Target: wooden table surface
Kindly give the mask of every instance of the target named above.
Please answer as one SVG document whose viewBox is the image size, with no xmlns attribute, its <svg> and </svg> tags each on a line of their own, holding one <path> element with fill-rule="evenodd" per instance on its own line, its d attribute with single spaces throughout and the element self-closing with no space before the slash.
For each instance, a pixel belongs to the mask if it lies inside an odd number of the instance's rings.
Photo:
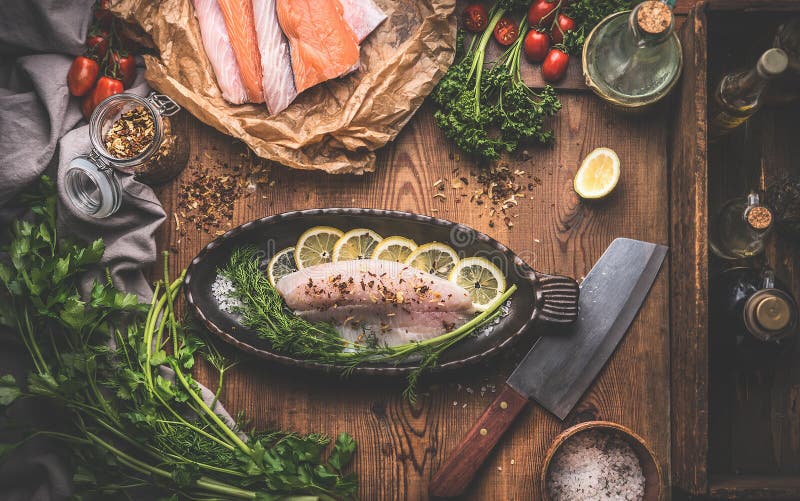
<svg viewBox="0 0 800 501">
<path fill-rule="evenodd" d="M 467 224 L 505 243 L 537 270 L 582 278 L 615 237 L 630 237 L 668 245 L 667 158 L 667 109 L 639 117 L 616 114 L 587 92 L 562 93 L 563 109 L 552 122 L 557 140 L 553 147 L 527 147 L 528 155 L 508 160 L 510 168 L 523 170 L 535 186 L 512 214 L 513 228 L 508 228 L 499 218 L 492 228 L 486 207 L 461 200 L 448 186 L 446 200 L 434 199 L 433 183 L 475 172 L 478 166 L 461 156 L 435 125 L 429 105 L 425 105 L 394 142 L 379 151 L 376 172 L 362 176 L 334 176 L 275 167 L 271 175 L 274 185 L 247 191 L 236 201 L 230 226 L 284 211 L 327 206 L 393 209 L 431 215 Z M 232 415 L 243 410 L 257 427 L 321 432 L 334 436 L 345 430 L 356 438 L 358 447 L 353 465 L 359 476 L 362 500 L 426 499 L 429 479 L 493 398 L 492 385 L 500 386 L 535 338 L 534 334 L 505 353 L 479 367 L 422 381 L 418 403 L 412 406 L 402 399 L 403 380 L 345 380 L 308 374 L 246 357 L 226 379 L 223 400 Z M 666 489 L 670 473 L 670 409 L 668 265 L 666 261 L 642 309 L 613 357 L 564 423 L 532 404 L 523 412 L 470 487 L 468 500 L 541 500 L 537 479 L 545 451 L 556 435 L 574 423 L 591 419 L 610 420 L 632 428 L 651 445 L 661 464 Z M 232 174 L 227 165 L 241 164 L 245 147 L 189 116 L 186 126 L 192 145 L 191 164 L 178 179 L 156 190 L 169 217 L 158 233 L 159 247 L 170 250 L 173 269 L 187 266 L 198 251 L 215 237 L 214 231 L 204 232 L 184 223 L 177 232 L 175 215 L 182 184 L 200 171 L 211 177 Z M 572 179 L 583 156 L 600 145 L 613 148 L 622 160 L 622 176 L 614 195 L 599 203 L 583 203 L 572 190 Z M 216 388 L 216 376 L 202 364 L 196 372 L 197 380 Z"/>
</svg>

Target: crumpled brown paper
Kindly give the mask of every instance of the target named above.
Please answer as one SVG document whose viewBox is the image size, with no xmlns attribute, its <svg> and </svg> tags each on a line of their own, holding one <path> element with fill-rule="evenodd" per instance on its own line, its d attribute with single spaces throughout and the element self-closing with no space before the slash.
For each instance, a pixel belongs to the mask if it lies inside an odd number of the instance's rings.
<svg viewBox="0 0 800 501">
<path fill-rule="evenodd" d="M 151 37 L 160 57 L 145 56 L 147 81 L 160 92 L 168 95 L 200 120 L 222 132 L 242 140 L 261 157 L 298 169 L 319 169 L 331 173 L 362 173 L 374 170 L 376 150 L 395 138 L 442 76 L 453 60 L 456 34 L 455 0 L 375 0 L 387 15 L 387 19 L 362 43 L 359 72 L 321 84 L 303 93 L 283 113 L 270 117 L 264 105 L 231 105 L 223 99 L 204 48 L 191 0 L 115 0 L 110 7 L 114 13 L 129 22 L 137 23 Z"/>
</svg>

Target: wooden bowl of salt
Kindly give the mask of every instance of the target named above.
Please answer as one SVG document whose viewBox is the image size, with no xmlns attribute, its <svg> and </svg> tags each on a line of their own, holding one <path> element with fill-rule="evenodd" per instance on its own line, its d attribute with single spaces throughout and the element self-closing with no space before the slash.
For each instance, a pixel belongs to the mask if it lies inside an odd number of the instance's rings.
<svg viewBox="0 0 800 501">
<path fill-rule="evenodd" d="M 560 501 L 582 499 L 599 499 L 633 501 L 662 501 L 662 471 L 652 450 L 641 437 L 626 427 L 612 422 L 602 421 L 589 421 L 574 426 L 561 433 L 548 449 L 539 479 L 541 492 L 545 501 Z"/>
</svg>

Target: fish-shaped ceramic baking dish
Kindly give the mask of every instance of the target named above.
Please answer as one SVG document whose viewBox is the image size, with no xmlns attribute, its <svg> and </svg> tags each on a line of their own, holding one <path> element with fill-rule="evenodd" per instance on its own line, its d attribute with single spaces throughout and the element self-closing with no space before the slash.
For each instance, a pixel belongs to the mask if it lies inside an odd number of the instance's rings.
<svg viewBox="0 0 800 501">
<path fill-rule="evenodd" d="M 226 342 L 250 354 L 282 364 L 324 371 L 338 371 L 344 367 L 289 357 L 273 351 L 269 344 L 236 320 L 236 316 L 220 309 L 212 291 L 218 270 L 226 265 L 233 251 L 249 244 L 262 251 L 264 270 L 272 254 L 293 245 L 304 231 L 315 226 L 331 226 L 346 231 L 356 228 L 369 228 L 384 236 L 397 235 L 412 239 L 420 244 L 437 241 L 450 245 L 463 257 L 480 256 L 490 260 L 505 272 L 508 286 L 516 284 L 518 289 L 511 298 L 507 313 L 493 326 L 463 340 L 443 353 L 434 372 L 458 368 L 484 360 L 524 337 L 532 342 L 552 328 L 573 322 L 577 318 L 579 287 L 573 278 L 541 273 L 532 269 L 512 251 L 487 235 L 457 223 L 407 212 L 356 208 L 327 208 L 288 212 L 252 221 L 232 229 L 209 244 L 195 257 L 188 269 L 185 280 L 185 294 L 191 310 L 210 331 Z M 354 369 L 353 374 L 386 375 L 402 375 L 416 368 L 417 360 L 407 360 L 399 363 L 362 364 Z"/>
</svg>

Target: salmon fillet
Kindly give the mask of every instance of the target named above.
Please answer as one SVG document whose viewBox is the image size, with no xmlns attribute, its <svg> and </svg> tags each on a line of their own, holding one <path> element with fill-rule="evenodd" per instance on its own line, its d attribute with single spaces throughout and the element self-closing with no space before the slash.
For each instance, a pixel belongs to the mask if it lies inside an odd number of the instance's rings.
<svg viewBox="0 0 800 501">
<path fill-rule="evenodd" d="M 335 78 L 347 73 L 358 63 L 359 57 L 358 39 L 343 17 L 343 9 L 339 0 L 277 0 L 276 6 L 279 23 L 290 44 L 292 66 L 296 88 L 298 93 L 327 80 Z"/>
<path fill-rule="evenodd" d="M 194 0 L 195 14 L 198 20 L 205 50 L 211 64 L 224 99 L 234 104 L 241 104 L 247 101 L 247 94 L 243 84 L 236 60 L 221 11 L 217 0 Z"/>
<path fill-rule="evenodd" d="M 249 102 L 258 103 L 263 103 L 264 99 L 262 83 L 262 70 L 256 32 L 252 0 L 219 0 L 219 5 L 222 12 L 241 76 Z"/>
<path fill-rule="evenodd" d="M 273 115 L 281 112 L 292 102 L 297 95 L 294 83 L 288 43 L 280 28 L 277 18 L 275 6 L 275 0 L 253 0 L 253 6 L 257 36 L 263 74 L 262 80 L 264 96 L 269 113 Z"/>
<path fill-rule="evenodd" d="M 340 0 L 343 8 L 343 17 L 354 33 L 360 43 L 386 19 L 384 12 L 371 0 Z"/>
</svg>

